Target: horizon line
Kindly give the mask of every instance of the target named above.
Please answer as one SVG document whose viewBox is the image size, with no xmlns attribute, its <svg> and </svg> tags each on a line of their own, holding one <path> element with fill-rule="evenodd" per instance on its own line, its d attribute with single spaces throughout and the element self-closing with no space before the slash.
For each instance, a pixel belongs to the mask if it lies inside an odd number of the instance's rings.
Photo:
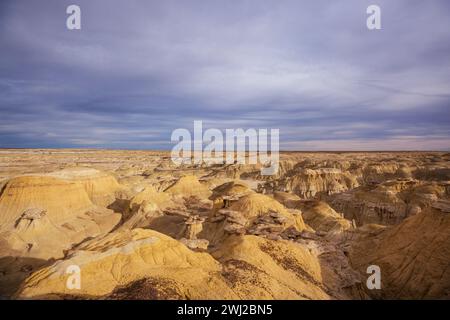
<svg viewBox="0 0 450 320">
<path fill-rule="evenodd" d="M 66 150 L 75 150 L 104 151 L 110 150 L 115 151 L 139 151 L 170 152 L 171 149 L 129 149 L 124 148 L 104 147 L 53 147 L 49 148 L 43 147 L 0 147 L 0 150 Z M 323 153 L 327 152 L 334 153 L 370 153 L 393 152 L 402 153 L 425 152 L 450 152 L 450 148 L 445 150 L 431 149 L 404 150 L 400 149 L 396 150 L 362 150 L 358 149 L 352 150 L 339 149 L 327 150 L 279 150 L 280 153 L 292 153 L 296 152 L 313 153 Z M 192 150 L 192 152 L 198 152 L 203 150 Z M 250 152 L 247 150 L 243 150 L 247 153 Z"/>
</svg>

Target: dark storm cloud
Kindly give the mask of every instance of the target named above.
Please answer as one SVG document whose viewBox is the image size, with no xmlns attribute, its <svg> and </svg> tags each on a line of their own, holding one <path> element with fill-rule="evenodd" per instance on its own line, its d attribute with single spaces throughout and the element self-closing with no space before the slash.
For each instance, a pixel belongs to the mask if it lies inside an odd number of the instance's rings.
<svg viewBox="0 0 450 320">
<path fill-rule="evenodd" d="M 1 1 L 0 9 L 0 147 L 106 147 L 129 148 L 170 148 L 170 133 L 179 126 L 191 129 L 194 120 L 204 120 L 204 127 L 231 128 L 280 128 L 280 144 L 283 149 L 450 149 L 450 21 L 450 6 L 447 1 L 378 1 L 193 1 L 120 1 L 116 0 L 78 1 L 43 0 L 39 1 Z M 66 6 L 75 3 L 81 6 L 82 13 L 82 31 L 66 30 Z M 382 11 L 382 31 L 369 31 L 366 27 L 366 9 L 369 4 L 378 4 Z"/>
</svg>

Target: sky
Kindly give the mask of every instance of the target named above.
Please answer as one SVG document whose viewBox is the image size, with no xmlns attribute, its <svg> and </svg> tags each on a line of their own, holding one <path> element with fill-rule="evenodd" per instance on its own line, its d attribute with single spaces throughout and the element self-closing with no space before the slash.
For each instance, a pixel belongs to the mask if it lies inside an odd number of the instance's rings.
<svg viewBox="0 0 450 320">
<path fill-rule="evenodd" d="M 343 1 L 189 0 L 179 1 L 117 0 L 1 0 L 0 5 L 0 148 L 63 148 L 171 149 L 175 143 L 170 141 L 172 131 L 178 128 L 193 130 L 193 120 L 203 120 L 203 128 L 235 128 L 278 128 L 280 132 L 280 149 L 288 150 L 450 150 L 450 2 L 446 0 L 347 0 Z M 66 9 L 71 3 L 81 7 L 81 30 L 68 30 Z M 366 8 L 374 3 L 381 8 L 381 30 L 368 30 Z"/>
</svg>

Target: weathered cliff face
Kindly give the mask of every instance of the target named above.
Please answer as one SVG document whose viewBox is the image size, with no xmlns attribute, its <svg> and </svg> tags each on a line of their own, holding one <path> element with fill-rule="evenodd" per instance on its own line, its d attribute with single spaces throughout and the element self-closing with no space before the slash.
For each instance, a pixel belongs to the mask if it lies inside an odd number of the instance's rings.
<svg viewBox="0 0 450 320">
<path fill-rule="evenodd" d="M 423 166 L 416 169 L 413 174 L 416 179 L 422 180 L 443 181 L 450 181 L 450 170 L 447 166 L 439 165 L 432 165 L 434 166 L 423 167 Z"/>
<path fill-rule="evenodd" d="M 416 157 L 412 154 L 404 154 L 393 158 L 389 153 L 381 153 L 378 158 L 369 154 L 350 157 L 350 155 L 334 155 L 332 160 L 316 155 L 306 154 L 303 160 L 298 159 L 295 165 L 278 176 L 259 183 L 258 192 L 270 194 L 280 197 L 282 192 L 289 194 L 294 194 L 301 199 L 313 199 L 328 202 L 337 212 L 342 212 L 347 219 L 354 220 L 359 225 L 374 223 L 389 225 L 398 224 L 407 217 L 418 213 L 438 199 L 448 199 L 448 163 L 442 158 L 435 154 L 425 154 L 421 157 Z M 296 162 L 291 158 L 291 162 Z"/>
<path fill-rule="evenodd" d="M 411 177 L 409 173 L 411 169 L 407 167 L 404 167 L 397 163 L 393 162 L 387 162 L 385 163 L 378 163 L 363 165 L 361 169 L 361 181 L 366 185 L 371 185 L 381 183 L 387 180 L 390 180 L 398 178 L 406 178 Z"/>
<path fill-rule="evenodd" d="M 120 188 L 114 178 L 96 170 L 82 170 L 78 169 L 60 171 L 44 175 L 21 176 L 8 180 L 0 196 L 0 271 L 0 283 L 2 287 L 0 294 L 10 293 L 9 284 L 17 282 L 34 270 L 47 263 L 48 259 L 63 258 L 65 250 L 87 238 L 94 237 L 109 232 L 120 222 L 121 215 L 95 203 L 110 203 L 114 197 L 114 193 Z"/>
<path fill-rule="evenodd" d="M 26 176 L 16 167 L 6 174 L 0 165 L 0 269 L 0 296 L 20 298 L 179 299 L 357 299 L 380 298 L 448 298 L 449 225 L 447 220 L 450 192 L 448 155 L 436 153 L 282 153 L 279 173 L 273 176 L 260 176 L 259 166 L 197 164 L 174 167 L 168 154 L 139 151 L 97 151 L 103 161 L 96 161 L 94 150 L 86 154 L 72 151 L 59 156 L 64 161 L 60 163 L 45 153 L 37 165 L 25 155 L 21 156 L 28 165 Z M 367 265 L 379 264 L 382 274 L 382 291 L 366 290 Z M 70 274 L 64 273 L 69 265 L 79 265 L 82 275 L 82 291 L 69 289 L 66 284 Z M 41 160 L 53 161 L 51 168 L 63 169 L 49 174 L 44 172 Z M 71 162 L 81 163 L 77 168 L 65 168 Z"/>
<path fill-rule="evenodd" d="M 302 169 L 298 171 L 290 177 L 286 178 L 286 189 L 306 199 L 312 198 L 319 194 L 325 194 L 329 195 L 331 194 L 340 193 L 358 186 L 355 176 L 354 178 L 349 172 L 343 172 L 339 169 L 326 168 L 316 169 L 317 170 L 309 169 Z"/>
<path fill-rule="evenodd" d="M 450 202 L 439 201 L 421 213 L 408 218 L 398 225 L 383 229 L 375 233 L 362 232 L 351 244 L 350 255 L 351 264 L 364 275 L 368 266 L 373 265 L 379 266 L 381 271 L 381 290 L 366 290 L 369 295 L 375 298 L 402 299 L 441 299 L 450 297 Z"/>
<path fill-rule="evenodd" d="M 6 185 L 0 197 L 0 236 L 9 244 L 8 248 L 17 252 L 22 256 L 45 259 L 61 257 L 65 249 L 87 237 L 98 235 L 111 230 L 120 220 L 120 215 L 103 207 L 97 205 L 92 201 L 113 197 L 118 185 L 114 178 L 89 170 L 87 171 L 58 172 L 40 176 L 24 176 L 11 179 Z M 110 180 L 116 183 L 109 186 Z"/>
<path fill-rule="evenodd" d="M 260 190 L 265 193 L 272 193 L 276 191 L 282 191 L 294 193 L 304 199 L 310 199 L 322 195 L 327 195 L 344 192 L 345 191 L 356 187 L 359 185 L 356 178 L 350 172 L 344 172 L 339 169 L 333 168 L 307 169 L 297 167 L 296 169 L 291 170 L 283 177 L 277 180 L 269 181 L 260 185 Z"/>
<path fill-rule="evenodd" d="M 315 230 L 326 234 L 330 236 L 343 233 L 345 231 L 353 227 L 351 220 L 344 219 L 343 214 L 338 213 L 334 210 L 325 202 L 313 200 L 306 201 L 301 201 L 298 208 L 301 208 L 303 218 L 306 223 Z"/>
<path fill-rule="evenodd" d="M 359 226 L 372 223 L 387 225 L 398 224 L 406 218 L 419 213 L 426 208 L 439 199 L 448 199 L 448 187 L 447 183 L 435 182 L 423 182 L 416 180 L 395 180 L 385 182 L 375 187 L 362 187 L 328 198 L 327 200 L 333 208 L 340 212 L 343 212 L 345 217 L 350 220 L 354 219 Z"/>
</svg>

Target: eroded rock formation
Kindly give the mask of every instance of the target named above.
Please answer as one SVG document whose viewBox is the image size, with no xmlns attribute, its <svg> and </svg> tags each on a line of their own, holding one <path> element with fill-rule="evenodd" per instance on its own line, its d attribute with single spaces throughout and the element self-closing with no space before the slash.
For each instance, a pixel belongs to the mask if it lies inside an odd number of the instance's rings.
<svg viewBox="0 0 450 320">
<path fill-rule="evenodd" d="M 134 151 L 43 151 L 35 150 L 9 152 L 1 151 L 0 182 L 0 298 L 38 298 L 165 299 L 310 299 L 449 298 L 450 225 L 449 220 L 450 184 L 448 154 L 434 153 L 282 153 L 278 174 L 262 177 L 259 165 L 223 164 L 174 165 L 166 152 Z M 380 290 L 367 290 L 367 266 L 379 265 L 382 277 Z M 78 291 L 67 287 L 68 266 L 78 266 L 82 273 L 82 286 Z"/>
</svg>

